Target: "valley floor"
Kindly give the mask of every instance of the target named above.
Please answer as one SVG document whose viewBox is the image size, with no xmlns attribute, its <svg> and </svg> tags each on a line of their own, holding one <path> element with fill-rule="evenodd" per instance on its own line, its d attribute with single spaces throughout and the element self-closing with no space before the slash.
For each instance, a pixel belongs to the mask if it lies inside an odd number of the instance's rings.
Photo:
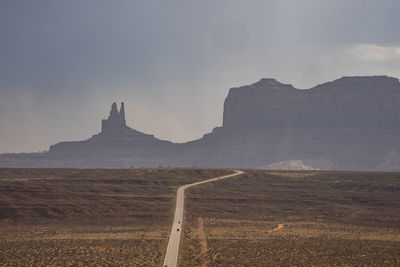
<svg viewBox="0 0 400 267">
<path fill-rule="evenodd" d="M 231 179 L 199 185 L 186 191 L 184 228 L 179 260 L 181 266 L 270 266 L 353 265 L 386 266 L 400 265 L 400 173 L 336 172 L 308 171 L 298 172 L 249 170 L 243 175 Z M 94 169 L 90 170 L 62 169 L 0 169 L 0 266 L 161 266 L 167 243 L 174 209 L 176 188 L 182 185 L 230 173 L 226 170 L 164 169 Z"/>
</svg>

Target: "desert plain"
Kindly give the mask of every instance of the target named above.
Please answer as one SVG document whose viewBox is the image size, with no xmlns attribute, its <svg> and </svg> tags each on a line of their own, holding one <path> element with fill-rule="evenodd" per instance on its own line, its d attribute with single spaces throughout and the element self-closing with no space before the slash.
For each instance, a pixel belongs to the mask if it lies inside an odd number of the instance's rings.
<svg viewBox="0 0 400 267">
<path fill-rule="evenodd" d="M 179 266 L 393 266 L 400 265 L 400 173 L 380 172 L 302 171 L 280 171 L 246 170 L 245 174 L 230 179 L 204 184 L 188 189 L 186 193 L 183 229 L 179 259 Z M 167 243 L 173 216 L 176 189 L 182 185 L 230 173 L 230 170 L 211 169 L 8 169 L 2 168 L 0 172 L 0 266 L 161 266 Z"/>
</svg>

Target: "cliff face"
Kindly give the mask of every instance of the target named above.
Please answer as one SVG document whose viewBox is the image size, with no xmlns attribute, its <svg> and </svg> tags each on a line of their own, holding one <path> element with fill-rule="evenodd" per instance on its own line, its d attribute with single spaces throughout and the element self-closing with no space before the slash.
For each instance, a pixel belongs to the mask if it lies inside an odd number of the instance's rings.
<svg viewBox="0 0 400 267">
<path fill-rule="evenodd" d="M 252 85 L 231 89 L 225 101 L 224 108 L 223 126 L 215 128 L 212 132 L 200 139 L 183 144 L 176 144 L 158 139 L 153 136 L 139 132 L 128 127 L 125 122 L 124 104 L 119 111 L 114 102 L 108 118 L 102 121 L 102 131 L 88 140 L 75 142 L 62 142 L 51 146 L 49 152 L 44 154 L 0 155 L 0 166 L 29 167 L 153 167 L 160 166 L 250 168 L 289 169 L 389 170 L 400 170 L 400 84 L 397 79 L 384 76 L 374 77 L 346 77 L 305 90 L 300 90 L 272 79 L 263 79 Z"/>
<path fill-rule="evenodd" d="M 316 168 L 352 169 L 356 170 L 373 169 L 378 169 L 384 158 L 396 155 L 395 151 L 399 151 L 400 123 L 400 84 L 397 79 L 384 76 L 374 77 L 346 77 L 305 90 L 299 90 L 290 85 L 282 84 L 272 79 L 263 79 L 252 85 L 231 89 L 225 101 L 223 127 L 216 130 L 211 134 L 198 141 L 203 146 L 218 146 L 215 150 L 222 154 L 237 154 L 242 156 L 230 162 L 243 163 L 250 167 L 257 167 L 268 166 L 276 162 L 299 160 Z M 389 168 L 386 164 L 386 169 L 396 169 L 396 162 Z"/>
<path fill-rule="evenodd" d="M 272 79 L 264 79 L 252 85 L 231 89 L 225 101 L 223 125 L 229 127 L 271 127 L 289 125 L 305 126 L 354 127 L 364 126 L 369 127 L 382 126 L 399 127 L 400 104 L 400 82 L 396 79 L 383 76 L 375 77 L 345 77 L 335 81 L 323 84 L 307 90 L 299 90 L 289 85 L 282 84 Z"/>
</svg>

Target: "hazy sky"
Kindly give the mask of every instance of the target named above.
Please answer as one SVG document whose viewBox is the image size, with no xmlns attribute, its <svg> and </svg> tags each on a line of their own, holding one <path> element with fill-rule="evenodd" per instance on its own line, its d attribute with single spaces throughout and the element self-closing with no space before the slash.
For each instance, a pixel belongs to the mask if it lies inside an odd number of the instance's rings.
<svg viewBox="0 0 400 267">
<path fill-rule="evenodd" d="M 278 0 L 274 1 L 228 0 L 175 1 L 61 0 L 0 0 L 0 153 L 47 150 L 50 144 L 68 140 L 83 140 L 100 131 L 101 119 L 107 117 L 112 101 L 125 101 L 128 125 L 137 130 L 153 134 L 158 138 L 181 142 L 199 138 L 222 123 L 223 102 L 230 88 L 253 83 L 264 77 L 271 77 L 299 88 L 306 88 L 347 75 L 387 75 L 400 78 L 400 0 Z"/>
</svg>

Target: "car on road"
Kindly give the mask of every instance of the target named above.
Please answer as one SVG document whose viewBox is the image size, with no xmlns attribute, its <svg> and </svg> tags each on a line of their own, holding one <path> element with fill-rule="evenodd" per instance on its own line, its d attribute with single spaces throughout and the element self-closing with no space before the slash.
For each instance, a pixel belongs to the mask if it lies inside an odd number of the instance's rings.
<svg viewBox="0 0 400 267">
<path fill-rule="evenodd" d="M 177 230 L 178 231 L 180 231 L 179 227 Z"/>
</svg>

